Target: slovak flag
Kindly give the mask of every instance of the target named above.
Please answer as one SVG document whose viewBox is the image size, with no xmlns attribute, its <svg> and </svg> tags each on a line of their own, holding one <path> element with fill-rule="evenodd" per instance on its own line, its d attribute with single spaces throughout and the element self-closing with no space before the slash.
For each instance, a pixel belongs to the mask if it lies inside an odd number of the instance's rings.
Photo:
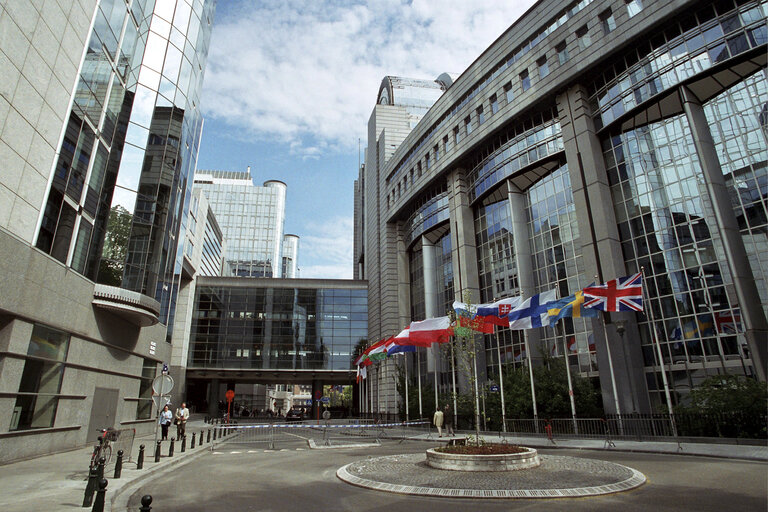
<svg viewBox="0 0 768 512">
<path fill-rule="evenodd" d="M 486 323 L 507 327 L 509 324 L 508 314 L 523 300 L 521 296 L 502 299 L 490 304 L 481 304 L 477 306 L 476 317 L 483 317 Z"/>
<path fill-rule="evenodd" d="M 583 305 L 584 308 L 590 308 L 605 311 L 615 312 L 620 311 L 643 311 L 642 296 L 642 273 L 638 273 L 631 276 L 618 278 L 599 285 L 595 285 L 589 286 L 583 289 L 583 293 L 586 299 Z"/>
<path fill-rule="evenodd" d="M 509 328 L 515 330 L 519 330 L 547 326 L 550 324 L 549 319 L 548 310 L 552 303 L 556 302 L 557 290 L 553 289 L 526 299 L 517 306 L 512 309 L 508 316 Z"/>
</svg>

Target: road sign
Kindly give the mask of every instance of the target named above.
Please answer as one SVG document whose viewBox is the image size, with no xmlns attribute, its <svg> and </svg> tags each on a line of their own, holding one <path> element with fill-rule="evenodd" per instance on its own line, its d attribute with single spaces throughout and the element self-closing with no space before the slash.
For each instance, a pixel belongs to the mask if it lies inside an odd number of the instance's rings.
<svg viewBox="0 0 768 512">
<path fill-rule="evenodd" d="M 163 363 L 162 370 L 162 374 L 168 374 L 169 370 L 168 364 L 167 363 Z"/>
<path fill-rule="evenodd" d="M 162 409 L 166 405 L 170 403 L 171 399 L 170 395 L 153 395 L 152 398 L 153 401 L 157 410 Z"/>
<path fill-rule="evenodd" d="M 319 400 L 323 403 L 326 404 L 330 402 L 330 398 L 325 396 L 324 396 Z"/>
<path fill-rule="evenodd" d="M 235 394 L 235 392 L 231 389 L 226 391 L 225 396 L 228 402 L 229 402 L 233 401 Z"/>
<path fill-rule="evenodd" d="M 490 386 L 490 391 L 496 393 L 494 392 L 499 392 L 500 389 L 499 386 L 494 384 Z"/>
<path fill-rule="evenodd" d="M 159 375 L 153 380 L 152 387 L 153 390 L 156 395 L 166 395 L 170 393 L 174 385 L 174 381 L 172 377 L 168 375 Z"/>
</svg>

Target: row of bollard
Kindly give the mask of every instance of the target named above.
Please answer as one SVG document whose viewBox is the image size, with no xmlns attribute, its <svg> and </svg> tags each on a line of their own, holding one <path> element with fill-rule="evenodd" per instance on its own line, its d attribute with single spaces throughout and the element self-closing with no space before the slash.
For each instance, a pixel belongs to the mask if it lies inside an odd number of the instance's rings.
<svg viewBox="0 0 768 512">
<path fill-rule="evenodd" d="M 103 512 L 104 507 L 106 488 L 109 482 L 104 477 L 105 458 L 99 458 L 98 464 L 90 468 L 82 507 L 92 507 L 92 512 Z M 114 479 L 121 479 L 124 450 L 118 450 L 114 473 Z M 136 469 L 144 469 L 145 445 L 141 444 L 139 448 L 139 453 L 137 458 Z M 194 449 L 196 445 L 202 446 L 205 438 L 202 430 L 199 434 L 199 442 L 197 442 L 197 433 L 192 433 L 190 450 Z M 141 498 L 142 506 L 139 511 L 149 512 L 151 508 L 152 497 L 148 495 Z M 157 441 L 153 460 L 158 464 L 161 456 L 161 441 Z M 180 452 L 185 453 L 187 436 L 181 438 Z M 171 439 L 168 452 L 168 457 L 172 457 L 174 453 L 174 439 Z M 210 443 L 212 431 L 208 429 L 206 442 Z M 213 440 L 216 441 L 218 428 L 213 428 Z M 218 437 L 223 437 L 226 433 L 223 428 Z"/>
</svg>

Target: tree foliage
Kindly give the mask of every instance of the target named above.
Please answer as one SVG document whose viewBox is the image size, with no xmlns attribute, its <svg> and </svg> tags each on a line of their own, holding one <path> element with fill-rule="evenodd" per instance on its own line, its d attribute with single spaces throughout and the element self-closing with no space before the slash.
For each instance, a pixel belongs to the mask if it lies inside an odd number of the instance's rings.
<svg viewBox="0 0 768 512">
<path fill-rule="evenodd" d="M 734 375 L 716 375 L 708 378 L 690 392 L 687 402 L 677 406 L 674 412 L 685 413 L 704 413 L 727 414 L 736 413 L 760 415 L 765 414 L 768 409 L 768 386 L 764 383 L 744 376 Z"/>
</svg>

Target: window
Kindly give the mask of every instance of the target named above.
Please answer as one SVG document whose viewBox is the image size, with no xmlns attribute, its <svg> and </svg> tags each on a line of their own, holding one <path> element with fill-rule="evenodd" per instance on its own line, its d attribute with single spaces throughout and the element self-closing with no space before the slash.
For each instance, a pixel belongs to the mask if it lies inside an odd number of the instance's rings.
<svg viewBox="0 0 768 512">
<path fill-rule="evenodd" d="M 478 107 L 477 107 L 476 111 L 478 119 L 478 124 L 480 125 L 484 123 L 485 122 L 485 118 L 483 106 L 482 105 Z"/>
<path fill-rule="evenodd" d="M 459 144 L 460 140 L 460 131 L 458 126 L 456 126 L 453 131 L 454 135 L 454 144 L 457 145 Z"/>
<path fill-rule="evenodd" d="M 472 131 L 471 119 L 468 115 L 464 120 L 464 124 L 467 136 L 468 135 L 470 135 Z"/>
<path fill-rule="evenodd" d="M 568 61 L 570 57 L 568 53 L 567 48 L 565 41 L 562 41 L 554 47 L 557 53 L 558 57 L 559 64 L 561 65 Z"/>
<path fill-rule="evenodd" d="M 527 91 L 530 88 L 531 84 L 528 72 L 529 71 L 525 70 L 518 76 L 520 77 L 520 81 L 523 92 Z"/>
<path fill-rule="evenodd" d="M 489 98 L 489 99 L 492 115 L 497 113 L 499 109 L 498 100 L 496 93 Z"/>
<path fill-rule="evenodd" d="M 434 156 L 435 154 L 435 159 L 436 161 L 439 160 L 440 155 L 439 150 L 439 144 L 436 144 L 433 148 Z"/>
<path fill-rule="evenodd" d="M 585 25 L 576 30 L 576 34 L 580 50 L 584 50 L 591 45 L 591 40 L 588 31 L 587 25 Z"/>
<path fill-rule="evenodd" d="M 447 154 L 448 148 L 448 135 L 445 135 L 443 138 L 443 150 L 444 154 Z"/>
<path fill-rule="evenodd" d="M 152 359 L 144 359 L 142 367 L 137 405 L 136 419 L 147 419 L 151 417 L 152 407 L 153 402 L 152 399 L 152 383 L 155 377 L 157 364 Z"/>
<path fill-rule="evenodd" d="M 504 86 L 505 96 L 507 104 L 509 104 L 513 101 L 514 97 L 514 94 L 512 90 L 512 86 L 511 81 Z"/>
<path fill-rule="evenodd" d="M 614 17 L 610 8 L 608 8 L 598 15 L 600 20 L 603 30 L 606 35 L 613 31 L 616 27 L 616 22 Z"/>
<path fill-rule="evenodd" d="M 628 14 L 630 18 L 639 13 L 643 8 L 642 0 L 625 0 L 627 8 Z"/>
<path fill-rule="evenodd" d="M 64 369 L 63 363 L 66 359 L 70 337 L 67 333 L 39 325 L 34 325 L 19 386 L 19 391 L 11 418 L 9 431 L 53 427 L 56 414 Z"/>
<path fill-rule="evenodd" d="M 538 70 L 539 68 L 539 75 L 541 79 L 545 78 L 549 73 L 549 69 L 546 57 L 541 57 L 541 58 L 537 60 Z"/>
<path fill-rule="evenodd" d="M 417 176 L 420 178 L 422 175 L 422 166 L 421 162 L 417 162 Z"/>
</svg>

